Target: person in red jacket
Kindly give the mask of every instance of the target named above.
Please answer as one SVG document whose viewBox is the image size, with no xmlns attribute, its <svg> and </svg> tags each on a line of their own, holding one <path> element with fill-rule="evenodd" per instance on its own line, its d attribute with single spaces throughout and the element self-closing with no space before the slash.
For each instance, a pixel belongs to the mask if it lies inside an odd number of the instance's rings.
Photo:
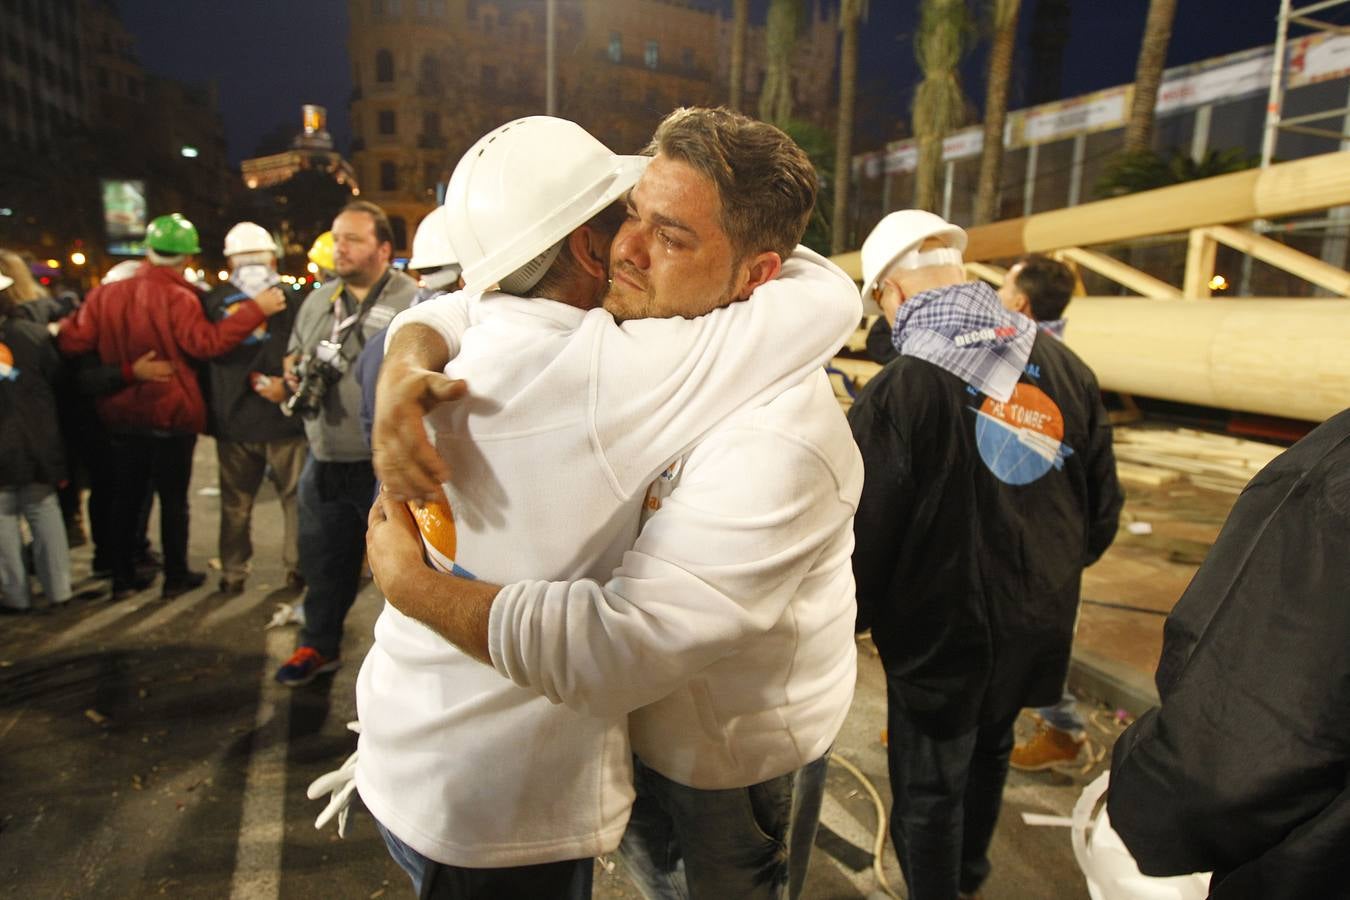
<svg viewBox="0 0 1350 900">
<path fill-rule="evenodd" d="M 231 350 L 271 316 L 285 308 L 285 298 L 275 287 L 242 305 L 238 313 L 214 325 L 206 317 L 199 297 L 181 273 L 190 256 L 199 252 L 197 231 L 191 222 L 177 213 L 153 219 L 146 232 L 147 259 L 132 278 L 96 287 L 76 313 L 63 322 L 58 337 L 58 348 L 69 356 L 96 351 L 104 364 L 128 368 L 149 349 L 173 364 L 174 375 L 166 381 L 138 381 L 97 399 L 98 415 L 111 435 L 115 488 L 112 516 L 118 543 L 113 558 L 113 600 L 123 599 L 149 586 L 151 579 L 136 573 L 134 539 L 142 498 L 152 484 L 161 504 L 161 550 L 164 558 L 163 598 L 177 596 L 203 584 L 205 575 L 188 570 L 188 489 L 195 438 L 206 426 L 206 406 L 190 359 L 208 359 Z"/>
</svg>

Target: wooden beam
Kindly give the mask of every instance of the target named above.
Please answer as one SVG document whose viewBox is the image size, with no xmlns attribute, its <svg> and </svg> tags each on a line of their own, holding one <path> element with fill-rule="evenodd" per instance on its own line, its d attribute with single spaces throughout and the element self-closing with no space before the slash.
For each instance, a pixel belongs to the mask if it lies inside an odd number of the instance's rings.
<svg viewBox="0 0 1350 900">
<path fill-rule="evenodd" d="M 1180 299 L 1183 291 L 1163 281 L 1102 253 L 1077 247 L 1069 247 L 1057 251 L 1057 256 L 1105 277 L 1134 291 L 1142 296 L 1164 299 Z"/>
<path fill-rule="evenodd" d="M 1001 287 L 1006 279 L 1007 270 L 999 266 L 977 262 L 966 262 L 965 267 L 966 274 L 981 279 L 997 287 Z"/>
<path fill-rule="evenodd" d="M 1197 228 L 1190 231 L 1183 287 L 1183 295 L 1189 299 L 1204 299 L 1212 296 L 1210 283 L 1214 275 L 1217 248 L 1217 244 L 1206 228 Z"/>
<path fill-rule="evenodd" d="M 1344 270 L 1275 240 L 1248 230 L 1222 225 L 1217 225 L 1203 230 L 1213 240 L 1233 248 L 1341 296 L 1350 296 L 1350 274 Z"/>
</svg>

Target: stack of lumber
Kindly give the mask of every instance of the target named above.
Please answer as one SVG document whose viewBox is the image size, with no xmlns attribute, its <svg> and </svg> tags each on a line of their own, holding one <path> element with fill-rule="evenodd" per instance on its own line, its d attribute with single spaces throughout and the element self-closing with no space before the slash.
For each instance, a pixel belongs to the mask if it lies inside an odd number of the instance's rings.
<svg viewBox="0 0 1350 900">
<path fill-rule="evenodd" d="M 1114 447 L 1119 477 L 1123 482 L 1151 486 L 1162 486 L 1185 479 L 1196 486 L 1232 494 L 1240 493 L 1250 479 L 1284 449 L 1278 446 L 1183 428 L 1173 429 L 1134 427 L 1117 427 L 1114 432 Z"/>
</svg>

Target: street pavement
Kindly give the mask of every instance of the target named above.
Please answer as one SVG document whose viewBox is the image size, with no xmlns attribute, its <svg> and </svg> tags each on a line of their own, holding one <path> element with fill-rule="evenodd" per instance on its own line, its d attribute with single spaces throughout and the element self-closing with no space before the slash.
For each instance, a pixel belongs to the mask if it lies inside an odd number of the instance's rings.
<svg viewBox="0 0 1350 900">
<path fill-rule="evenodd" d="M 48 615 L 6 616 L 0 626 L 0 895 L 29 898 L 368 898 L 413 896 L 408 881 L 386 852 L 369 815 L 354 813 L 345 839 L 312 825 L 324 802 L 307 800 L 304 789 L 314 778 L 339 766 L 356 744 L 345 723 L 355 718 L 354 682 L 382 602 L 373 584 L 366 584 L 348 620 L 343 669 L 294 691 L 274 684 L 272 674 L 294 647 L 295 627 L 264 628 L 278 605 L 299 599 L 282 587 L 279 506 L 266 485 L 254 513 L 255 566 L 244 595 L 215 593 L 219 572 L 211 571 L 203 589 L 164 602 L 155 587 L 115 605 L 107 599 L 106 583 L 89 578 L 90 547 L 72 551 L 77 599 Z M 803 897 L 809 900 L 884 897 L 871 867 L 878 818 L 869 788 L 890 808 L 884 745 L 885 684 L 873 647 L 863 639 L 856 698 L 835 747 L 821 829 Z M 1072 855 L 1068 828 L 1024 825 L 1022 812 L 1068 816 L 1081 789 L 1103 768 L 1100 761 L 1082 771 L 1011 774 L 992 851 L 993 871 L 984 898 L 1085 898 L 1088 893 Z M 214 442 L 204 438 L 197 445 L 192 492 L 191 558 L 196 569 L 215 556 L 219 509 Z M 617 868 L 599 861 L 594 896 L 606 900 L 639 897 Z M 1113 716 L 1092 715 L 1093 743 L 1107 750 L 1120 729 Z M 889 841 L 881 870 L 898 895 L 905 894 Z M 456 756 L 449 739 L 445 764 L 474 770 Z M 865 783 L 845 769 L 844 759 L 861 771 Z"/>
</svg>

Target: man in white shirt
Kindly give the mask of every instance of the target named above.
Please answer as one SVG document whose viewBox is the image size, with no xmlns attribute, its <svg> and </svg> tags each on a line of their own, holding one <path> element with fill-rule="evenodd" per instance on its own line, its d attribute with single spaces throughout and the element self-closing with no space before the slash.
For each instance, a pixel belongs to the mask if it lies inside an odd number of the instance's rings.
<svg viewBox="0 0 1350 900">
<path fill-rule="evenodd" d="M 824 373 L 815 370 L 729 416 L 669 465 L 648 491 L 644 529 L 613 572 L 551 581 L 462 579 L 422 566 L 422 545 L 403 507 L 389 499 L 372 510 L 368 555 L 390 603 L 520 686 L 580 714 L 630 727 L 636 798 L 620 856 L 649 897 L 794 897 L 800 892 L 819 813 L 828 751 L 846 715 L 855 682 L 851 521 L 862 484 L 861 461 Z M 661 124 L 651 146 L 652 162 L 629 196 L 628 217 L 610 248 L 612 284 L 603 302 L 614 318 L 714 316 L 736 310 L 758 277 L 776 272 L 803 232 L 814 201 L 816 178 L 804 154 L 779 130 L 724 110 L 679 110 Z M 374 426 L 382 477 L 394 497 L 430 495 L 445 474 L 445 463 L 425 446 L 417 414 L 449 390 L 438 369 L 453 351 L 454 328 L 442 322 L 440 346 L 423 328 L 391 343 Z M 748 327 L 721 349 L 767 366 L 784 346 L 764 348 Z M 746 311 L 775 303 L 774 316 L 797 314 L 801 298 L 774 300 L 755 294 Z M 531 540 L 567 542 L 572 535 L 550 533 L 544 520 Z M 557 403 L 603 409 L 593 396 L 559 397 Z M 557 785 L 573 773 L 547 762 Z M 830 329 L 816 317 L 801 327 Z M 547 442 L 535 457 L 547 466 Z"/>
<path fill-rule="evenodd" d="M 727 133 L 795 154 L 787 167 L 773 166 L 760 150 L 761 221 L 786 221 L 778 199 L 789 195 L 787 222 L 767 248 L 734 253 L 719 223 L 718 192 L 668 160 L 615 157 L 573 124 L 540 116 L 511 123 L 482 139 L 458 165 L 447 196 L 453 243 L 462 256 L 466 291 L 420 305 L 395 321 L 378 394 L 373 446 L 394 492 L 409 493 L 398 443 L 387 435 L 388 405 L 412 407 L 414 430 L 435 435 L 434 460 L 455 474 L 427 487 L 453 510 L 454 545 L 428 548 L 439 569 L 505 584 L 541 574 L 599 588 L 636 540 L 641 511 L 661 501 L 643 492 L 659 473 L 678 485 L 675 461 L 718 425 L 740 424 L 728 440 L 754 442 L 763 403 L 785 396 L 793 442 L 819 441 L 820 427 L 799 412 L 823 403 L 844 442 L 830 452 L 857 461 L 821 366 L 854 328 L 862 310 L 853 283 L 838 268 L 794 243 L 809 216 L 815 185 L 806 157 L 777 129 L 724 113 L 710 113 Z M 589 894 L 590 857 L 617 847 L 633 801 L 633 773 L 622 707 L 586 709 L 597 685 L 587 685 L 571 707 L 501 676 L 391 605 L 376 624 L 376 640 L 358 679 L 358 708 L 363 727 L 355 779 L 364 801 L 423 896 L 577 897 Z M 808 684 L 765 711 L 756 739 L 787 738 L 767 774 L 755 749 L 747 787 L 777 776 L 763 831 L 786 835 L 798 769 L 809 762 L 817 773 L 847 707 L 853 680 L 851 583 L 835 592 L 844 642 L 827 653 L 826 685 Z M 606 293 L 610 245 L 603 212 L 644 170 L 654 175 L 634 188 L 625 254 L 612 257 L 639 310 L 621 326 L 605 309 L 589 309 Z M 423 545 L 369 548 L 382 587 L 402 593 L 405 569 L 422 569 Z M 466 400 L 434 409 L 423 423 L 420 391 L 455 391 L 441 369 L 469 385 Z M 689 680 L 671 669 L 624 703 L 648 705 Z M 787 704 L 810 707 L 810 722 L 798 730 L 777 726 Z M 812 489 L 805 474 L 771 486 L 805 504 Z M 849 499 L 836 497 L 828 506 L 848 537 Z M 701 654 L 730 634 L 681 637 Z M 696 256 L 699 266 L 657 266 L 654 255 Z M 682 200 L 701 190 L 692 205 L 663 205 L 672 177 Z M 761 627 L 791 645 L 775 612 Z M 439 347 L 410 370 L 406 349 Z M 749 467 L 758 470 L 776 454 L 764 446 Z M 752 629 L 755 611 L 730 624 L 736 632 Z M 663 307 L 683 289 L 697 304 Z M 799 659 L 773 653 L 775 670 Z M 742 545 L 737 559 L 764 566 Z M 691 318 L 636 318 L 682 311 Z M 784 606 L 794 592 L 782 589 L 773 601 Z"/>
</svg>

